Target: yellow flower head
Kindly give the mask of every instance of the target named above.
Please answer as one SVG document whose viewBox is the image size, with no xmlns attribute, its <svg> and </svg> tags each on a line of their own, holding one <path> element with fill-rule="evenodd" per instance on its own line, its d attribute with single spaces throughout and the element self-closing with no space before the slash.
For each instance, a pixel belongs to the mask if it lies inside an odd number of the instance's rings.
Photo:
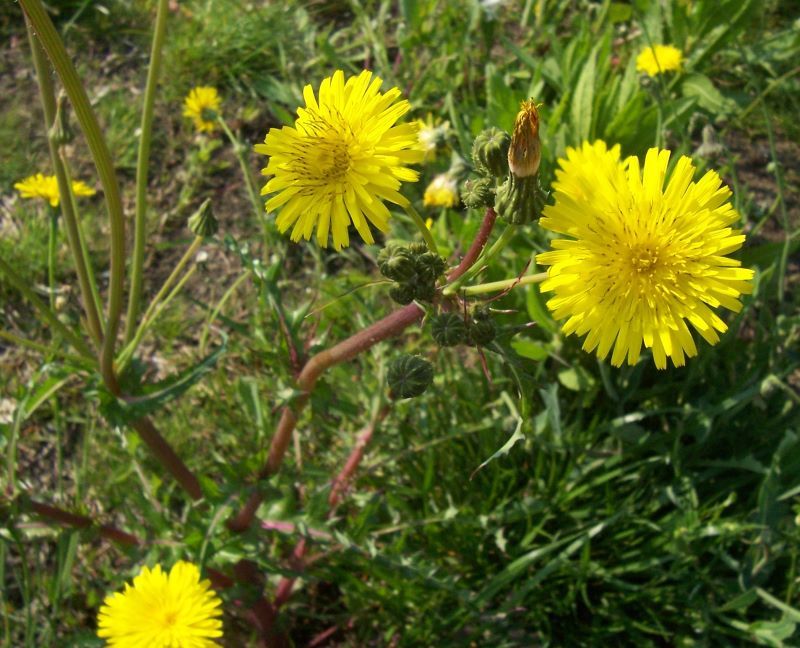
<svg viewBox="0 0 800 648">
<path fill-rule="evenodd" d="M 379 91 L 382 81 L 367 70 L 346 80 L 341 70 L 321 82 L 317 99 L 310 84 L 304 88 L 305 108 L 298 108 L 295 125 L 269 130 L 264 143 L 255 146 L 255 151 L 269 156 L 268 166 L 261 173 L 272 177 L 262 189 L 262 195 L 276 193 L 266 204 L 267 212 L 281 208 L 275 222 L 281 233 L 292 227 L 291 240 L 309 239 L 315 229 L 318 243 L 325 248 L 331 232 L 335 250 L 349 245 L 348 227 L 351 221 L 366 243 L 373 243 L 370 223 L 382 232 L 387 231 L 390 214 L 383 200 L 405 207 L 409 201 L 398 192 L 402 181 L 416 181 L 419 175 L 405 165 L 421 161 L 423 154 L 417 139 L 418 123 L 394 124 L 410 107 L 407 100 L 399 100 L 400 90 L 394 87 L 385 93 Z"/>
<path fill-rule="evenodd" d="M 217 126 L 216 118 L 220 112 L 221 100 L 215 87 L 200 86 L 192 89 L 186 97 L 184 101 L 184 109 L 183 116 L 192 119 L 195 127 L 199 132 L 213 132 Z"/>
<path fill-rule="evenodd" d="M 669 71 L 678 71 L 681 69 L 683 58 L 681 51 L 673 46 L 669 45 L 654 45 L 656 46 L 646 48 L 637 56 L 636 63 L 636 67 L 637 71 L 644 72 L 648 75 L 652 76 Z"/>
<path fill-rule="evenodd" d="M 46 200 L 53 207 L 57 207 L 60 202 L 60 198 L 56 176 L 48 176 L 38 173 L 14 184 L 15 189 L 19 191 L 21 197 L 27 199 L 36 198 Z M 91 196 L 95 194 L 95 190 L 89 187 L 82 181 L 72 181 L 72 187 L 73 193 L 77 196 Z"/>
<path fill-rule="evenodd" d="M 552 250 L 536 256 L 539 264 L 551 266 L 541 290 L 556 293 L 546 304 L 557 319 L 568 318 L 563 327 L 564 334 L 587 335 L 582 348 L 604 359 L 613 346 L 612 365 L 636 364 L 642 345 L 651 349 L 657 368 L 665 368 L 669 356 L 676 367 L 684 365 L 684 356 L 695 356 L 697 351 L 687 322 L 710 344 L 715 344 L 727 327 L 712 309 L 720 306 L 739 312 L 739 295 L 751 293 L 754 273 L 726 255 L 742 246 L 745 236 L 730 226 L 740 217 L 728 201 L 731 193 L 714 170 L 706 173 L 698 182 L 693 181 L 695 169 L 689 157 L 680 157 L 664 188 L 670 151 L 649 149 L 642 169 L 636 156 L 621 162 L 619 145 L 609 150 L 602 140 L 576 149 L 568 148 L 554 182 L 555 204 L 546 207 L 540 223 L 545 228 L 568 237 L 552 241 Z"/>
<path fill-rule="evenodd" d="M 539 136 L 539 116 L 536 103 L 530 99 L 522 102 L 516 119 L 508 152 L 508 162 L 510 171 L 517 177 L 527 177 L 535 175 L 538 171 L 541 158 L 541 146 Z"/>
<path fill-rule="evenodd" d="M 98 616 L 98 636 L 107 640 L 107 645 L 122 648 L 204 648 L 219 645 L 212 639 L 222 637 L 221 601 L 211 588 L 208 580 L 201 581 L 199 569 L 191 563 L 179 561 L 172 568 L 168 574 L 162 571 L 160 565 L 151 570 L 145 566 L 133 581 L 133 586 L 126 584 L 124 593 L 114 593 L 106 598 Z"/>
<path fill-rule="evenodd" d="M 456 181 L 449 173 L 442 173 L 435 176 L 425 190 L 423 202 L 425 206 L 429 206 L 452 207 L 458 204 L 459 200 L 458 189 Z"/>
</svg>

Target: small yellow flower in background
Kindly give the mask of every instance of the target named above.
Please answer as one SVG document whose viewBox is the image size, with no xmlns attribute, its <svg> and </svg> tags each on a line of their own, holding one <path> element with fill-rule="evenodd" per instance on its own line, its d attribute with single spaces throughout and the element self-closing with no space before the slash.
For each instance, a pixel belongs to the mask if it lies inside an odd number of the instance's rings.
<svg viewBox="0 0 800 648">
<path fill-rule="evenodd" d="M 214 591 L 210 589 L 210 582 L 206 580 L 201 581 L 199 569 L 191 563 L 179 560 L 167 575 L 158 564 L 151 570 L 145 566 L 133 581 L 133 586 L 126 583 L 124 593 L 117 593 L 107 596 L 98 614 L 98 636 L 107 640 L 107 645 L 122 648 L 205 648 L 219 645 L 213 639 L 222 637 L 221 601 Z"/>
<path fill-rule="evenodd" d="M 418 136 L 419 144 L 424 153 L 423 162 L 427 162 L 433 160 L 436 156 L 439 146 L 445 142 L 450 131 L 450 126 L 449 121 L 434 120 L 432 114 L 428 113 L 425 121 L 418 119 L 419 129 Z"/>
<path fill-rule="evenodd" d="M 678 71 L 682 68 L 683 57 L 681 51 L 673 46 L 669 45 L 654 45 L 656 46 L 646 48 L 637 56 L 636 63 L 636 67 L 637 71 L 644 72 L 648 75 L 652 76 L 669 71 Z"/>
<path fill-rule="evenodd" d="M 731 193 L 715 171 L 708 171 L 698 182 L 693 181 L 695 169 L 688 157 L 680 157 L 664 189 L 670 151 L 649 149 L 642 170 L 636 156 L 621 162 L 619 145 L 609 150 L 603 141 L 568 150 L 554 183 L 555 204 L 546 206 L 540 225 L 569 238 L 553 240 L 552 250 L 536 256 L 537 263 L 550 266 L 542 290 L 556 293 L 546 304 L 556 319 L 568 318 L 563 327 L 564 334 L 587 335 L 582 348 L 604 359 L 613 347 L 611 364 L 636 363 L 643 345 L 652 349 L 655 365 L 662 370 L 670 357 L 676 367 L 698 353 L 687 322 L 710 344 L 715 344 L 727 327 L 712 309 L 721 306 L 736 312 L 741 310 L 740 295 L 751 293 L 754 273 L 726 255 L 742 247 L 745 236 L 731 227 L 740 217 L 728 201 Z"/>
<path fill-rule="evenodd" d="M 418 123 L 394 124 L 411 108 L 407 100 L 396 101 L 402 95 L 398 87 L 381 94 L 381 79 L 364 69 L 359 75 L 345 79 L 341 70 L 321 82 L 317 99 L 310 84 L 304 88 L 305 108 L 299 108 L 294 126 L 270 129 L 263 144 L 255 145 L 255 151 L 269 156 L 269 162 L 261 174 L 272 177 L 261 191 L 262 195 L 276 193 L 266 204 L 266 211 L 280 210 L 275 223 L 282 233 L 292 227 L 291 239 L 296 242 L 303 238 L 308 241 L 316 228 L 317 243 L 327 248 L 330 232 L 336 251 L 349 245 L 348 226 L 352 223 L 365 242 L 374 243 L 370 224 L 383 232 L 388 231 L 390 214 L 383 200 L 405 207 L 410 202 L 398 192 L 402 181 L 414 182 L 419 174 L 405 165 L 421 161 L 423 153 L 418 144 Z"/>
<path fill-rule="evenodd" d="M 53 207 L 57 207 L 60 203 L 60 198 L 58 188 L 57 180 L 55 176 L 48 176 L 38 173 L 14 184 L 14 188 L 18 190 L 22 198 L 29 199 L 37 198 L 45 200 Z M 88 186 L 82 181 L 72 181 L 72 190 L 76 196 L 90 196 L 95 195 L 96 191 Z"/>
<path fill-rule="evenodd" d="M 200 86 L 192 89 L 186 97 L 184 101 L 184 109 L 183 116 L 192 119 L 195 127 L 199 132 L 213 132 L 217 126 L 216 118 L 220 112 L 221 100 L 216 88 L 207 86 Z"/>
<path fill-rule="evenodd" d="M 459 202 L 459 197 L 457 183 L 455 179 L 449 173 L 442 173 L 435 176 L 425 190 L 423 201 L 425 206 L 440 207 L 451 207 L 456 206 Z"/>
</svg>

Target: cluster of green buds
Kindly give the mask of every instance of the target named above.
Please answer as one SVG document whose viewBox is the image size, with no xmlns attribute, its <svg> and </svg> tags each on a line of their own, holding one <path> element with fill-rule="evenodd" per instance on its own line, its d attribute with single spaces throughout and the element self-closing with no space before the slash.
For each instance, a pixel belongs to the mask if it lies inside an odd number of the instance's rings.
<svg viewBox="0 0 800 648">
<path fill-rule="evenodd" d="M 394 301 L 405 306 L 415 300 L 422 301 L 432 301 L 435 294 L 437 280 L 444 271 L 446 264 L 445 260 L 437 254 L 433 252 L 423 243 L 413 243 L 408 246 L 391 243 L 379 252 L 377 262 L 382 274 L 396 283 L 390 290 L 390 295 Z"/>
<path fill-rule="evenodd" d="M 442 312 L 431 319 L 431 334 L 435 342 L 441 347 L 448 347 L 466 344 L 473 346 L 486 346 L 494 340 L 496 333 L 495 325 L 487 308 L 476 308 L 468 318 L 454 312 Z"/>
<path fill-rule="evenodd" d="M 523 101 L 516 119 L 512 136 L 495 127 L 489 128 L 480 133 L 473 143 L 473 166 L 480 177 L 467 180 L 462 187 L 462 199 L 467 206 L 475 208 L 493 207 L 500 217 L 513 224 L 524 224 L 539 218 L 547 195 L 539 183 L 538 173 L 541 157 L 541 145 L 539 137 L 539 116 L 535 101 Z"/>
</svg>

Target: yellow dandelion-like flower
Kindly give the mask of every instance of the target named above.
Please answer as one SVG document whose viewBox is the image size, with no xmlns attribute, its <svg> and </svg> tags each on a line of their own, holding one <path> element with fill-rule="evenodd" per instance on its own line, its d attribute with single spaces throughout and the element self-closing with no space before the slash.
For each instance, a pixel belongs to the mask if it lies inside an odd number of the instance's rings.
<svg viewBox="0 0 800 648">
<path fill-rule="evenodd" d="M 199 132 L 211 132 L 215 130 L 217 126 L 217 118 L 220 112 L 221 100 L 216 88 L 207 86 L 200 86 L 192 89 L 186 97 L 184 101 L 184 109 L 183 116 L 192 119 L 195 127 Z"/>
<path fill-rule="evenodd" d="M 60 198 L 56 176 L 46 176 L 39 173 L 28 177 L 14 184 L 14 188 L 18 190 L 22 198 L 27 199 L 41 199 L 47 201 L 53 207 L 57 207 L 60 203 Z M 86 185 L 83 181 L 72 181 L 72 187 L 73 193 L 77 196 L 91 196 L 95 194 L 95 190 Z"/>
<path fill-rule="evenodd" d="M 458 187 L 455 179 L 449 173 L 442 173 L 435 176 L 426 188 L 424 194 L 423 202 L 425 206 L 440 207 L 453 207 L 459 203 Z"/>
<path fill-rule="evenodd" d="M 145 566 L 133 581 L 133 586 L 126 583 L 124 593 L 114 593 L 106 598 L 98 616 L 98 636 L 107 640 L 107 645 L 122 648 L 207 648 L 218 645 L 213 639 L 222 637 L 221 601 L 214 591 L 210 589 L 210 582 L 206 580 L 201 581 L 199 569 L 193 564 L 179 560 L 167 575 L 158 564 L 151 570 Z"/>
<path fill-rule="evenodd" d="M 636 63 L 636 67 L 637 71 L 644 72 L 648 75 L 652 76 L 669 71 L 678 71 L 682 68 L 683 57 L 681 51 L 673 46 L 669 45 L 654 45 L 656 46 L 646 48 L 637 56 Z"/>
<path fill-rule="evenodd" d="M 390 213 L 383 200 L 402 206 L 409 205 L 408 200 L 398 192 L 402 181 L 417 181 L 418 173 L 405 166 L 422 160 L 423 153 L 418 144 L 416 123 L 394 124 L 411 108 L 407 100 L 396 101 L 402 93 L 395 87 L 384 93 L 379 92 L 382 81 L 367 70 L 345 81 L 343 71 L 338 71 L 321 82 L 317 99 L 310 84 L 304 88 L 305 108 L 298 108 L 295 125 L 269 130 L 264 143 L 255 146 L 255 151 L 269 156 L 268 166 L 261 173 L 272 177 L 262 189 L 262 195 L 276 193 L 266 203 L 267 211 L 281 209 L 275 222 L 281 233 L 292 227 L 291 240 L 309 239 L 315 229 L 318 243 L 325 248 L 331 233 L 337 251 L 349 244 L 348 227 L 351 221 L 365 242 L 374 243 L 370 224 L 383 232 L 387 232 Z"/>
<path fill-rule="evenodd" d="M 438 148 L 446 141 L 450 131 L 450 126 L 449 121 L 434 120 L 433 114 L 428 113 L 425 121 L 419 119 L 417 122 L 419 126 L 418 137 L 419 145 L 423 152 L 423 162 L 427 162 L 433 160 L 436 156 Z"/>
<path fill-rule="evenodd" d="M 568 150 L 554 183 L 555 204 L 546 207 L 540 225 L 570 238 L 552 240 L 552 250 L 536 256 L 538 263 L 550 266 L 542 290 L 556 293 L 546 304 L 557 319 L 568 318 L 562 328 L 565 334 L 587 335 L 582 348 L 604 359 L 613 346 L 612 365 L 636 364 L 642 345 L 651 348 L 656 366 L 665 369 L 668 356 L 676 367 L 698 353 L 687 323 L 712 345 L 728 327 L 711 309 L 721 306 L 737 312 L 742 308 L 738 296 L 751 293 L 754 272 L 726 256 L 742 246 L 745 236 L 730 226 L 740 218 L 728 201 L 731 193 L 714 170 L 706 173 L 698 182 L 693 181 L 695 169 L 689 157 L 680 157 L 665 187 L 670 151 L 649 149 L 642 169 L 636 156 L 621 162 L 619 145 L 609 150 L 603 141 Z"/>
</svg>

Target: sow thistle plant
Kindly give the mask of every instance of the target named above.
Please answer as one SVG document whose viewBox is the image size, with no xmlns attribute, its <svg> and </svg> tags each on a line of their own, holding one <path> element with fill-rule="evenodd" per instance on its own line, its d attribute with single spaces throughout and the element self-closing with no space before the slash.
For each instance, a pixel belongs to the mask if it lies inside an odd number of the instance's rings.
<svg viewBox="0 0 800 648">
<path fill-rule="evenodd" d="M 532 100 L 523 101 L 510 134 L 495 125 L 476 135 L 471 153 L 473 172 L 458 191 L 454 172 L 436 176 L 422 198 L 425 205 L 452 207 L 461 199 L 468 208 L 484 212 L 477 234 L 462 254 L 446 259 L 402 186 L 420 179 L 414 165 L 428 161 L 447 138 L 446 123 L 425 126 L 431 130 L 422 140 L 420 122 L 406 119 L 412 107 L 396 86 L 383 91 L 383 81 L 367 69 L 351 77 L 338 70 L 316 85 L 306 84 L 294 124 L 271 129 L 254 151 L 267 157 L 260 200 L 250 177 L 245 146 L 223 119 L 221 97 L 214 88 L 199 85 L 186 96 L 183 114 L 205 138 L 222 131 L 235 149 L 253 206 L 293 242 L 308 241 L 340 251 L 351 244 L 351 226 L 367 245 L 381 244 L 376 261 L 396 310 L 310 358 L 298 368 L 293 397 L 283 404 L 265 461 L 250 481 L 257 486 L 241 493 L 240 506 L 227 522 L 227 533 L 239 534 L 254 526 L 267 491 L 263 482 L 280 469 L 295 428 L 321 375 L 420 322 L 437 346 L 495 349 L 502 333 L 489 304 L 512 289 L 537 283 L 551 296 L 546 304 L 566 335 L 584 336 L 583 348 L 616 366 L 641 362 L 642 349 L 650 349 L 655 367 L 680 366 L 698 353 L 692 329 L 713 346 L 727 327 L 714 309 L 740 310 L 742 296 L 752 291 L 753 272 L 729 256 L 745 242 L 727 189 L 713 170 L 697 180 L 691 159 L 682 156 L 668 173 L 671 152 L 654 148 L 643 159 L 622 157 L 620 146 L 597 140 L 566 149 L 549 192 L 541 180 L 540 106 Z M 133 249 L 127 257 L 120 190 L 107 147 L 79 78 L 40 0 L 19 0 L 26 16 L 48 132 L 57 120 L 57 109 L 49 65 L 56 70 L 92 153 L 108 211 L 111 254 L 105 312 L 77 215 L 75 195 L 87 193 L 86 185 L 72 183 L 63 146 L 51 138 L 50 149 L 55 181 L 40 175 L 19 183 L 19 192 L 61 208 L 85 314 L 79 327 L 67 324 L 30 288 L 28 279 L 0 258 L 0 272 L 29 302 L 54 335 L 50 345 L 73 370 L 102 385 L 103 410 L 111 425 L 131 427 L 199 510 L 222 489 L 193 473 L 158 431 L 152 417 L 166 401 L 151 399 L 130 370 L 144 335 L 192 275 L 196 250 L 215 236 L 219 227 L 208 199 L 188 221 L 195 238 L 148 306 L 142 305 L 149 146 L 168 2 L 159 0 L 150 68 L 145 90 L 137 175 Z M 123 591 L 108 596 L 98 612 L 98 636 L 117 646 L 207 646 L 221 637 L 223 599 L 263 578 L 253 561 L 232 561 L 209 546 L 199 561 L 211 580 L 201 580 L 199 567 L 188 561 L 177 561 L 169 571 L 145 568 Z M 146 542 L 127 532 L 36 499 L 18 483 L 12 469 L 9 482 L 21 514 L 33 514 L 63 525 L 94 529 L 101 536 L 138 551 Z M 489 283 L 475 283 L 523 227 L 542 240 L 551 232 L 550 249 L 534 257 L 548 271 L 529 274 L 524 266 L 517 275 Z M 421 352 L 396 356 L 387 369 L 390 399 L 414 398 L 432 385 L 435 367 Z M 259 636 L 275 637 L 277 612 L 290 596 L 295 578 L 285 577 L 268 600 L 261 588 L 244 602 L 240 593 L 229 596 Z M 376 423 L 389 414 L 391 404 L 374 411 L 372 421 L 335 479 L 328 502 L 332 512 L 358 464 Z M 391 235 L 398 209 L 416 226 L 421 240 L 382 240 L 379 235 Z M 301 571 L 311 538 L 301 538 L 292 556 Z M 122 321 L 127 260 L 130 264 L 127 312 Z M 657 53 L 660 71 L 671 65 Z M 14 341 L 39 349 L 43 345 L 20 339 Z M 504 230 L 494 237 L 496 223 L 505 222 Z"/>
</svg>

